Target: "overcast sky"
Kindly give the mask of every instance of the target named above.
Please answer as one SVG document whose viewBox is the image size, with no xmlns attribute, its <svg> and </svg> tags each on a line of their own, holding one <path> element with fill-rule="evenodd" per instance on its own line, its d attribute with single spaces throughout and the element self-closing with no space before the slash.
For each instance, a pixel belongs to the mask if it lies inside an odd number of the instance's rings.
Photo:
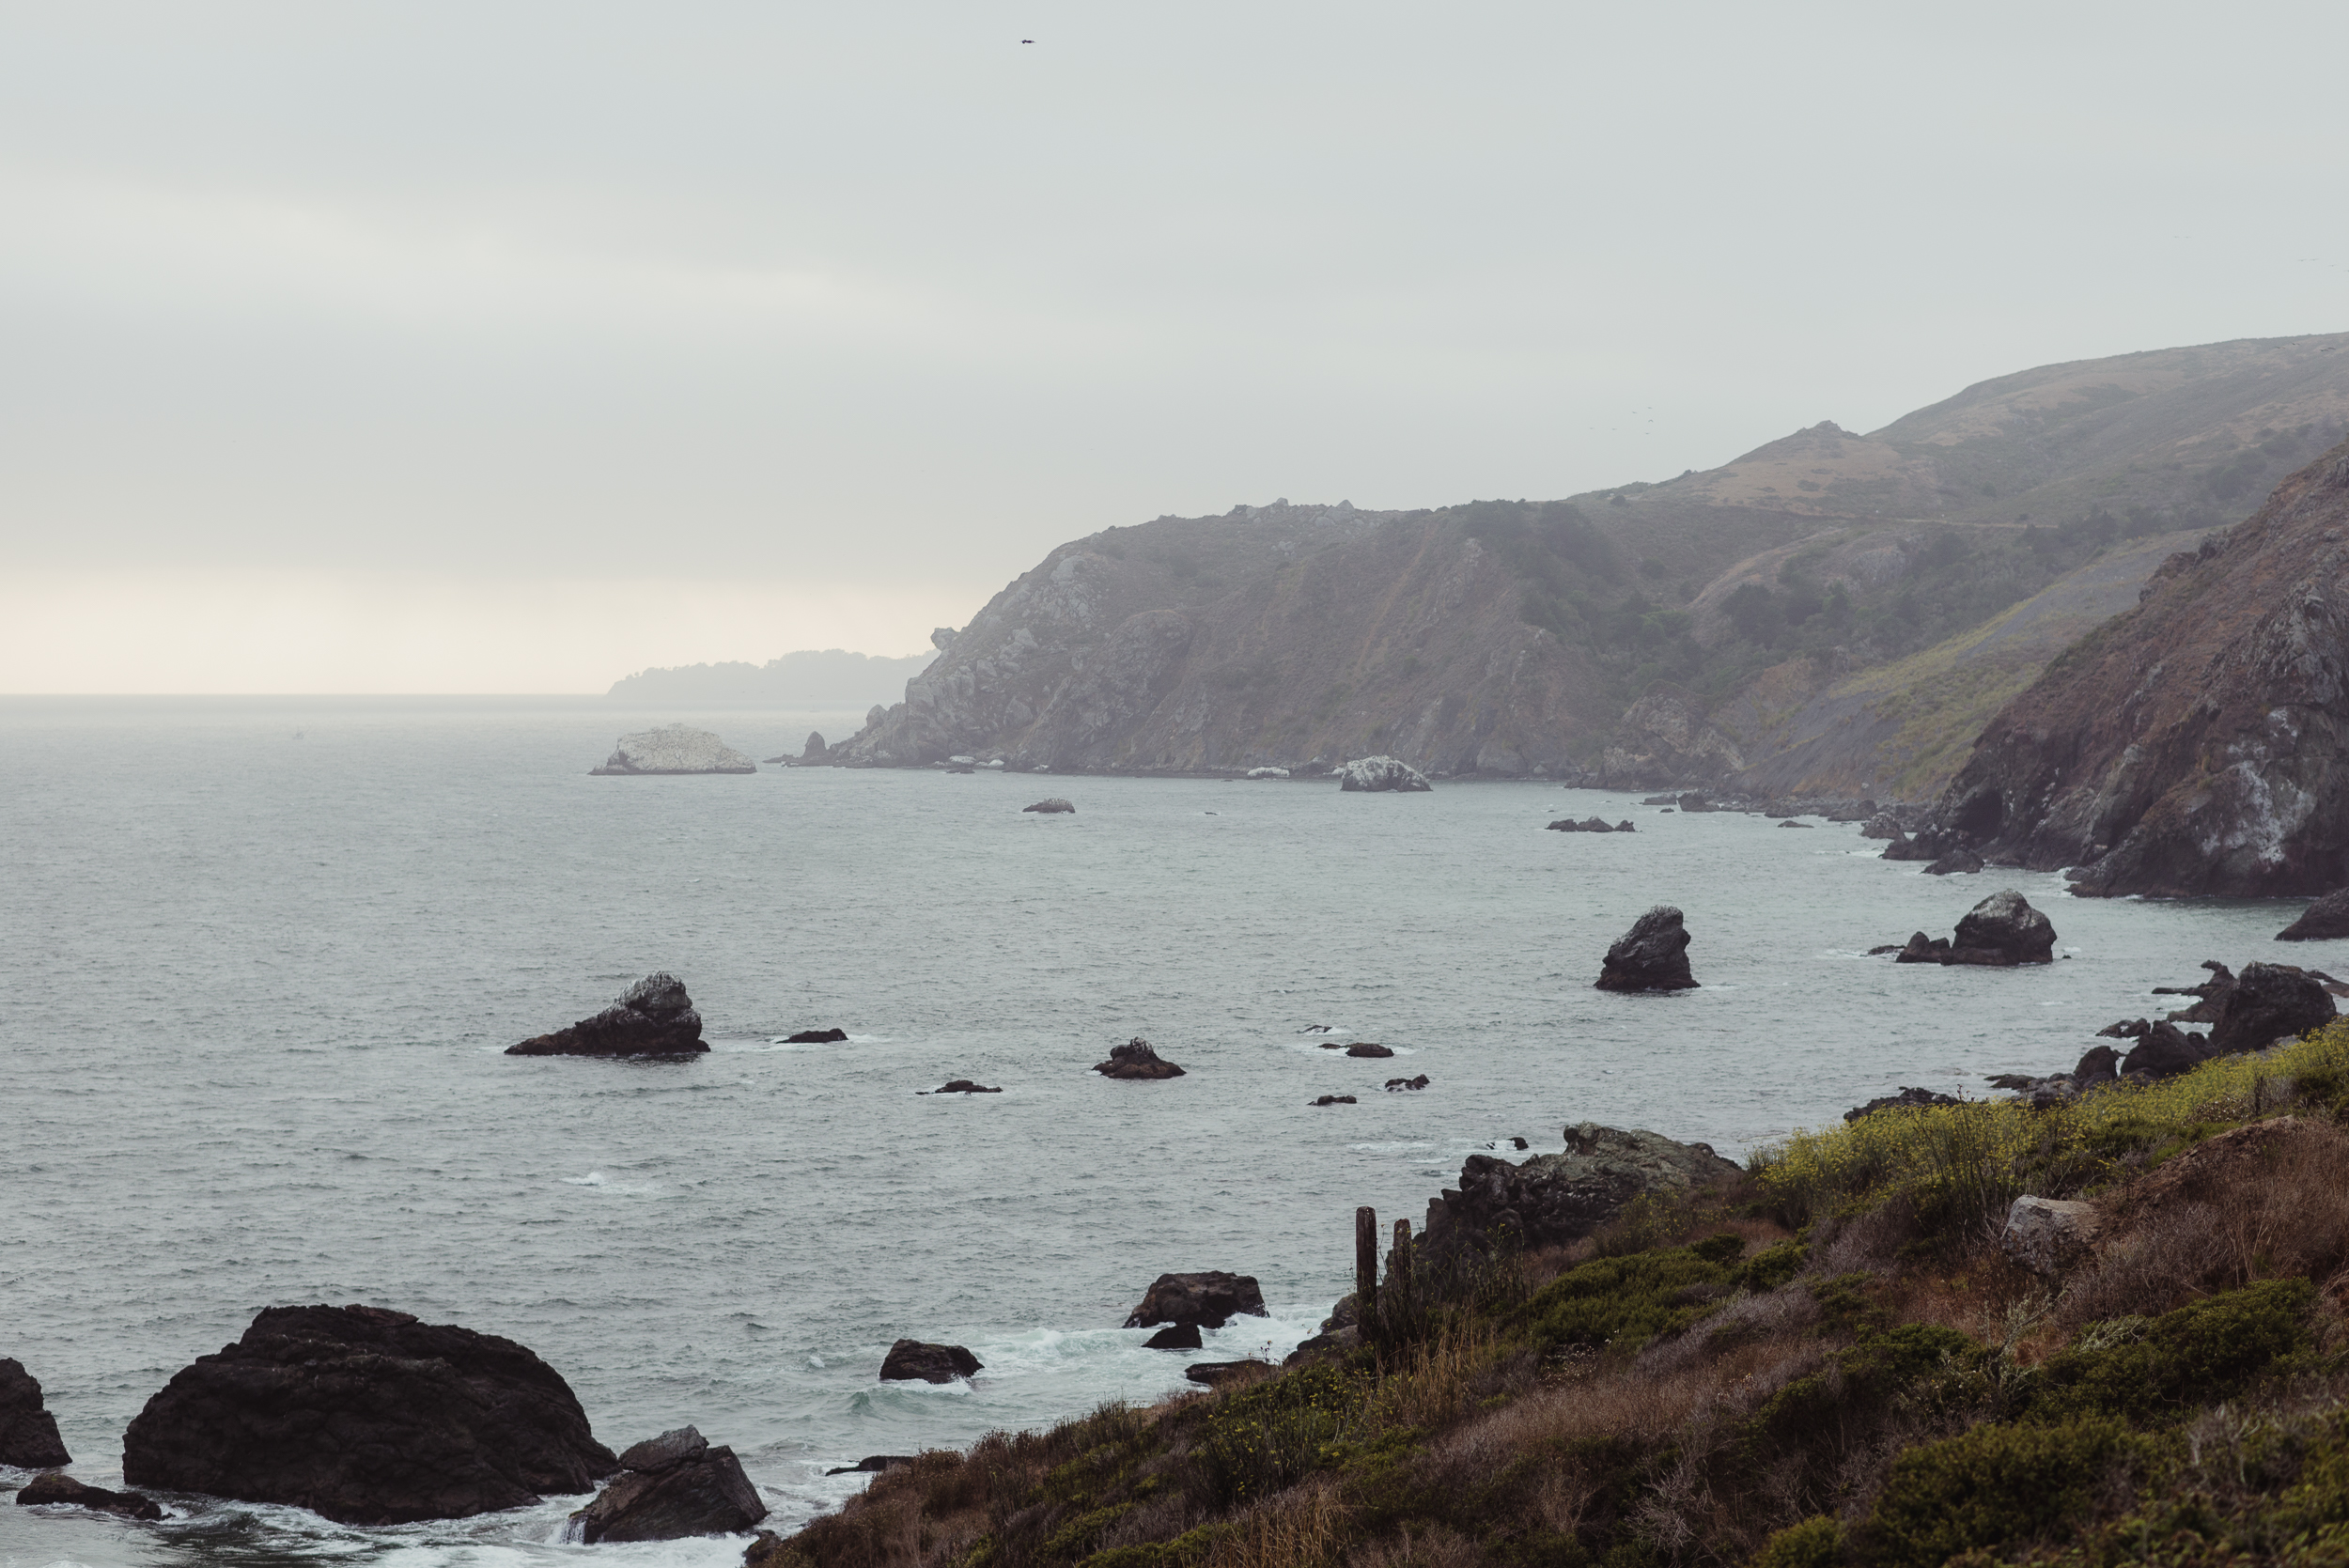
<svg viewBox="0 0 2349 1568">
<path fill-rule="evenodd" d="M 543 3 L 122 4 L 0 4 L 0 690 L 18 691 L 594 691 L 636 668 L 825 646 L 910 653 L 1063 540 L 1107 526 L 1285 497 L 1387 507 L 1566 492 L 1706 467 L 1819 418 L 1869 429 L 1979 380 L 2039 364 L 2210 340 L 2349 328 L 2349 205 L 2339 200 L 2349 13 L 2338 6 L 1301 4 Z"/>
</svg>

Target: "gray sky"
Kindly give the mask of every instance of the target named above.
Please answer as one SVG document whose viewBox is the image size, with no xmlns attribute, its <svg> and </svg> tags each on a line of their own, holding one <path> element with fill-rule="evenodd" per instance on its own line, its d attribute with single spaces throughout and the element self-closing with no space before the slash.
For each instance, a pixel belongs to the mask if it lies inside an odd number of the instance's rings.
<svg viewBox="0 0 2349 1568">
<path fill-rule="evenodd" d="M 638 667 L 829 646 L 910 653 L 1059 542 L 1103 526 L 1285 497 L 1389 507 L 1559 493 L 1706 467 L 1821 417 L 1868 429 L 1978 380 L 2044 363 L 2201 341 L 2349 328 L 2349 211 L 2338 198 L 2349 23 L 2339 6 L 1299 4 L 0 4 L 0 691 L 592 691 Z"/>
</svg>

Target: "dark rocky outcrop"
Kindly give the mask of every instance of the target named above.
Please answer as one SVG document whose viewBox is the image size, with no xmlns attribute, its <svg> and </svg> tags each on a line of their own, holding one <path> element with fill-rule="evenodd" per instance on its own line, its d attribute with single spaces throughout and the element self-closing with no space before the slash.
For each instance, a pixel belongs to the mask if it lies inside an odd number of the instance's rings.
<svg viewBox="0 0 2349 1568">
<path fill-rule="evenodd" d="M 1516 1163 L 1482 1154 L 1468 1157 L 1455 1189 L 1447 1189 L 1428 1205 L 1422 1250 L 1432 1256 L 1488 1246 L 1498 1234 L 1526 1248 L 1560 1244 L 1583 1237 L 1643 1193 L 1680 1193 L 1739 1175 L 1739 1168 L 1703 1143 L 1683 1144 L 1646 1130 L 1624 1130 L 1585 1123 L 1565 1128 L 1565 1153 L 1536 1157 Z"/>
<path fill-rule="evenodd" d="M 2349 887 L 2326 893 L 2313 901 L 2296 920 L 2277 934 L 2277 940 L 2302 940 L 2333 939 L 2349 937 Z"/>
<path fill-rule="evenodd" d="M 1093 1070 L 1107 1077 L 1123 1079 L 1163 1079 L 1184 1076 L 1184 1069 L 1159 1057 L 1146 1039 L 1135 1036 L 1128 1044 L 1112 1048 L 1108 1060 L 1096 1064 Z"/>
<path fill-rule="evenodd" d="M 1064 798 L 1048 798 L 1022 808 L 1022 813 L 1032 813 L 1048 815 L 1073 814 L 1076 809 L 1070 801 Z"/>
<path fill-rule="evenodd" d="M 1314 1107 L 1325 1107 L 1343 1104 L 1349 1105 L 1357 1103 L 1357 1097 L 1350 1094 L 1342 1095 L 1338 1094 L 1325 1094 L 1307 1103 Z"/>
<path fill-rule="evenodd" d="M 541 1494 L 581 1493 L 617 1468 L 615 1457 L 595 1440 L 582 1407 L 564 1380 L 527 1348 L 508 1340 L 373 1307 L 319 1305 L 264 1309 L 239 1341 L 186 1367 L 147 1403 L 123 1437 L 123 1476 L 134 1485 L 303 1507 L 347 1524 L 384 1525 L 464 1516 L 534 1503 Z"/>
<path fill-rule="evenodd" d="M 664 972 L 656 972 L 634 984 L 611 1006 L 565 1029 L 509 1046 L 506 1054 L 530 1056 L 552 1055 L 629 1056 L 691 1054 L 709 1050 L 701 1037 L 702 1022 L 680 981 Z"/>
<path fill-rule="evenodd" d="M 1413 1092 L 1425 1089 L 1430 1083 L 1429 1078 L 1424 1073 L 1409 1079 L 1397 1078 L 1387 1079 L 1383 1087 L 1386 1092 Z M 1520 1139 L 1517 1145 L 1520 1149 L 1526 1146 Z"/>
<path fill-rule="evenodd" d="M 1345 1047 L 1347 1057 L 1374 1059 L 1391 1058 L 1394 1053 L 1393 1049 L 1381 1044 L 1368 1042 L 1353 1042 Z"/>
<path fill-rule="evenodd" d="M 881 1381 L 922 1381 L 939 1385 L 972 1376 L 983 1369 L 983 1364 L 965 1347 L 898 1339 L 887 1354 L 879 1374 Z"/>
<path fill-rule="evenodd" d="M 0 1358 L 0 1464 L 39 1470 L 71 1464 L 53 1416 L 46 1410 L 40 1385 L 16 1359 Z"/>
<path fill-rule="evenodd" d="M 166 1516 L 162 1507 L 147 1497 L 134 1492 L 117 1492 L 92 1486 L 54 1469 L 35 1477 L 17 1493 L 15 1503 L 25 1506 L 64 1505 L 114 1514 L 144 1521 L 158 1521 Z"/>
<path fill-rule="evenodd" d="M 1162 1328 L 1144 1342 L 1144 1348 L 1173 1350 L 1189 1350 L 1202 1348 L 1203 1341 L 1199 1327 L 1195 1324 L 1181 1324 Z"/>
<path fill-rule="evenodd" d="M 1686 954 L 1690 940 L 1678 908 L 1657 905 L 1640 917 L 1627 933 L 1609 949 L 1595 988 L 1626 992 L 1671 991 L 1697 986 Z"/>
<path fill-rule="evenodd" d="M 2018 891 L 2008 889 L 1983 899 L 1958 922 L 1953 939 L 1935 939 L 1917 931 L 1898 952 L 1895 962 L 1989 967 L 2013 967 L 2052 963 L 2056 933 L 2046 914 L 2032 908 Z"/>
<path fill-rule="evenodd" d="M 845 1043 L 848 1038 L 847 1032 L 837 1027 L 796 1032 L 786 1037 L 786 1043 L 794 1044 L 823 1043 Z"/>
<path fill-rule="evenodd" d="M 1956 834 L 1921 828 L 1913 836 L 1890 840 L 1879 857 L 1885 861 L 1933 862 L 1962 847 Z"/>
<path fill-rule="evenodd" d="M 915 1463 L 912 1455 L 868 1455 L 853 1465 L 830 1468 L 825 1472 L 827 1476 L 860 1473 L 878 1473 Z M 763 1539 L 773 1539 L 766 1532 L 760 1532 Z"/>
<path fill-rule="evenodd" d="M 1126 1328 L 1169 1324 L 1213 1328 L 1221 1327 L 1236 1315 L 1268 1315 L 1256 1278 L 1220 1271 L 1161 1274 L 1148 1289 L 1143 1300 L 1125 1322 Z"/>
<path fill-rule="evenodd" d="M 1593 816 L 1579 822 L 1569 819 L 1554 820 L 1548 824 L 1548 831 L 1602 833 L 1636 831 L 1635 824 L 1628 820 L 1611 826 L 1599 817 Z"/>
<path fill-rule="evenodd" d="M 739 1533 L 757 1524 L 769 1512 L 730 1447 L 710 1447 L 694 1427 L 688 1426 L 635 1445 L 618 1456 L 622 1471 L 587 1506 L 570 1514 L 569 1524 L 580 1541 L 589 1544 L 670 1540 Z"/>
<path fill-rule="evenodd" d="M 2035 1108 L 2048 1108 L 2116 1080 L 2120 1055 L 2113 1048 L 2099 1046 L 2086 1052 L 2071 1073 L 2043 1077 L 2016 1074 L 1993 1074 L 1987 1080 L 1996 1088 L 2016 1091 Z"/>
<path fill-rule="evenodd" d="M 923 1094 L 1001 1094 L 1002 1088 L 983 1086 L 970 1079 L 954 1079 L 936 1090 L 918 1092 Z"/>
<path fill-rule="evenodd" d="M 827 760 L 829 749 L 825 738 L 820 732 L 811 731 L 804 743 L 801 760 L 807 763 L 817 763 Z"/>
<path fill-rule="evenodd" d="M 1814 825 L 1791 818 L 1781 820 L 1775 825 L 1781 829 L 1812 829 Z"/>
<path fill-rule="evenodd" d="M 2170 1077 L 2189 1070 L 2213 1055 L 2206 1037 L 2199 1033 L 2187 1034 L 2167 1019 L 2153 1024 L 2121 1063 L 2121 1071 L 2126 1075 L 2142 1075 L 2153 1078 Z"/>
<path fill-rule="evenodd" d="M 1249 1359 L 1237 1361 L 1193 1364 L 1185 1370 L 1186 1380 L 1211 1388 L 1270 1372 L 1269 1363 Z"/>
<path fill-rule="evenodd" d="M 2333 1000 L 2319 978 L 2297 967 L 2252 962 L 2244 968 L 2224 998 L 2211 1033 L 2211 1054 L 2221 1055 L 2259 1049 L 2280 1039 L 2294 1038 L 2331 1022 L 2337 1014 Z"/>
<path fill-rule="evenodd" d="M 2349 882 L 2349 599 L 2340 589 L 2349 568 L 2349 442 L 2289 476 L 2253 517 L 2164 563 L 2139 603 L 2074 647 L 1997 716 L 1936 808 L 1942 819 L 1983 839 L 1996 858 L 2041 870 L 2074 867 L 2074 891 L 2085 895 L 2264 896 L 2322 893 Z"/>
<path fill-rule="evenodd" d="M 1968 849 L 1959 848 L 1947 853 L 1925 867 L 1924 875 L 1944 876 L 1958 874 L 1977 874 L 1984 870 L 1984 862 L 1981 856 Z"/>
<path fill-rule="evenodd" d="M 1895 1095 L 1876 1097 L 1844 1113 L 1844 1122 L 1856 1122 L 1864 1116 L 1890 1110 L 1925 1108 L 1961 1103 L 1955 1096 L 1921 1088 L 1902 1087 Z"/>
<path fill-rule="evenodd" d="M 1889 813 L 1880 813 L 1868 818 L 1859 829 L 1859 837 L 1890 841 L 1902 841 L 1906 837 L 1898 820 Z"/>
</svg>

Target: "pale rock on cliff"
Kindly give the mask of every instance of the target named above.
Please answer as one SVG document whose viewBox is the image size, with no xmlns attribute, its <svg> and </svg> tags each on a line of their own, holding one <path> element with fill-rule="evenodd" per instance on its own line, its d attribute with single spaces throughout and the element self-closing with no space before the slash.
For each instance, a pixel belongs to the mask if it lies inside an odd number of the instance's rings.
<svg viewBox="0 0 2349 1568">
<path fill-rule="evenodd" d="M 592 775 L 620 775 L 728 773 L 754 773 L 757 766 L 748 755 L 724 745 L 717 735 L 679 723 L 620 737 L 617 748 L 601 767 L 590 770 Z"/>
<path fill-rule="evenodd" d="M 1341 792 L 1426 792 L 1432 787 L 1426 778 L 1416 769 L 1392 756 L 1380 755 L 1349 761 L 1339 771 Z"/>
</svg>

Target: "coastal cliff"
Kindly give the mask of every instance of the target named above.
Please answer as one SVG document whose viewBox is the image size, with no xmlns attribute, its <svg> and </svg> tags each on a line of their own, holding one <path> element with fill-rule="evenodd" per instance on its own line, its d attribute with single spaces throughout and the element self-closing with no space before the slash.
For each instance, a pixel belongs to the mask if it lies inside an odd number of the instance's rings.
<svg viewBox="0 0 2349 1568">
<path fill-rule="evenodd" d="M 2250 520 L 2168 559 L 2144 590 L 2141 603 L 2073 647 L 1993 721 L 1937 809 L 1944 822 L 1974 837 L 1985 855 L 2041 870 L 2077 866 L 2079 893 L 2257 896 L 2324 893 L 2349 881 L 2349 603 L 2341 589 L 2349 566 L 2349 442 L 2288 478 Z"/>
</svg>

